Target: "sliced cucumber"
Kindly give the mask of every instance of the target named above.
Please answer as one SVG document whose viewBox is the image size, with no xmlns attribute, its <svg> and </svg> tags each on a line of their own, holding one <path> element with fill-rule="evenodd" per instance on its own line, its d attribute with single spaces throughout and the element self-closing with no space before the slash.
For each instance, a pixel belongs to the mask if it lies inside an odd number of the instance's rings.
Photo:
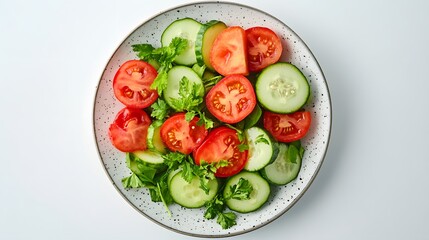
<svg viewBox="0 0 429 240">
<path fill-rule="evenodd" d="M 157 152 L 153 152 L 149 150 L 144 150 L 146 151 L 136 151 L 131 153 L 127 153 L 126 156 L 126 161 L 127 165 L 130 170 L 138 175 L 144 174 L 143 173 L 145 168 L 146 169 L 154 169 L 157 171 L 155 172 L 160 172 L 165 171 L 167 167 L 164 163 L 164 159 L 162 158 L 161 154 Z"/>
<path fill-rule="evenodd" d="M 299 110 L 307 101 L 310 95 L 310 87 L 308 81 L 299 69 L 290 63 L 276 63 L 264 69 L 258 77 L 256 83 L 256 94 L 259 101 L 264 108 L 277 113 L 290 113 Z"/>
<path fill-rule="evenodd" d="M 252 171 L 258 171 L 266 166 L 276 158 L 278 154 L 278 150 L 276 142 L 274 142 L 268 133 L 262 129 L 258 127 L 252 127 L 245 130 L 245 136 L 249 147 L 248 154 L 248 160 L 244 168 L 245 170 Z"/>
<path fill-rule="evenodd" d="M 301 157 L 302 155 L 295 145 L 291 145 L 289 146 L 283 143 L 279 143 L 279 153 L 277 157 L 274 162 L 267 166 L 263 169 L 261 171 L 262 176 L 267 179 L 271 183 L 278 185 L 284 185 L 289 183 L 297 177 L 301 167 L 302 158 Z"/>
<path fill-rule="evenodd" d="M 152 164 L 160 164 L 164 163 L 164 159 L 162 158 L 162 154 L 158 152 L 149 150 L 145 150 L 143 151 L 137 151 L 133 152 L 134 155 L 144 162 Z"/>
<path fill-rule="evenodd" d="M 195 71 L 188 67 L 184 66 L 173 66 L 175 67 L 171 68 L 167 75 L 167 86 L 164 92 L 164 98 L 168 105 L 169 105 L 173 108 L 176 108 L 175 107 L 172 103 L 172 98 L 175 99 L 180 99 L 179 91 L 180 85 L 180 83 L 185 76 L 190 82 L 190 83 L 201 84 L 203 87 L 203 83 L 201 79 Z M 204 87 L 201 88 L 200 96 L 204 96 Z M 184 109 L 182 109 L 175 109 L 180 111 Z"/>
<path fill-rule="evenodd" d="M 163 122 L 158 120 L 153 122 L 152 122 L 148 129 L 147 137 L 147 141 L 148 149 L 153 151 L 157 151 L 161 153 L 165 153 L 166 151 L 166 147 L 161 138 L 160 132 L 160 128 L 161 128 Z"/>
<path fill-rule="evenodd" d="M 173 22 L 166 28 L 162 34 L 161 38 L 161 42 L 162 46 L 168 46 L 172 40 L 176 37 L 184 38 L 188 40 L 188 46 L 183 53 L 182 53 L 175 58 L 174 62 L 178 64 L 191 66 L 197 62 L 195 52 L 195 42 L 197 38 L 198 33 L 202 25 L 202 24 L 190 18 L 183 18 Z"/>
<path fill-rule="evenodd" d="M 196 176 L 192 179 L 190 183 L 185 180 L 180 173 L 177 173 L 171 178 L 169 187 L 170 193 L 174 201 L 180 205 L 184 207 L 191 208 L 198 208 L 204 206 L 205 203 L 213 199 L 216 195 L 219 187 L 218 183 L 216 179 L 210 180 L 208 184 L 210 190 L 207 195 L 204 190 L 200 188 L 200 179 Z"/>
<path fill-rule="evenodd" d="M 269 183 L 256 172 L 249 172 L 245 171 L 231 177 L 227 182 L 224 189 L 223 195 L 224 197 L 229 195 L 231 191 L 231 186 L 236 185 L 241 178 L 249 181 L 252 186 L 253 190 L 250 194 L 250 198 L 245 200 L 229 199 L 226 200 L 226 205 L 232 210 L 243 213 L 246 213 L 254 211 L 258 209 L 268 200 L 270 193 L 270 188 Z"/>
<path fill-rule="evenodd" d="M 212 20 L 202 25 L 198 33 L 195 44 L 196 58 L 197 62 L 200 66 L 205 65 L 210 69 L 214 71 L 214 69 L 210 62 L 210 52 L 212 48 L 213 43 L 217 36 L 222 31 L 227 28 L 226 24 L 220 21 L 216 20 Z"/>
</svg>

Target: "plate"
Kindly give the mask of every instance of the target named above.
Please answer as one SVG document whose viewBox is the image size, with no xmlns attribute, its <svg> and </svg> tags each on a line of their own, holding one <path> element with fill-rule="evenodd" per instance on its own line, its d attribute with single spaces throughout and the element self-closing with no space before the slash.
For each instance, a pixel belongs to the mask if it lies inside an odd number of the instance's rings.
<svg viewBox="0 0 429 240">
<path fill-rule="evenodd" d="M 223 237 L 241 234 L 260 228 L 278 218 L 294 205 L 307 190 L 317 174 L 321 166 L 327 150 L 331 128 L 331 103 L 328 87 L 322 71 L 315 57 L 300 37 L 290 28 L 278 19 L 269 14 L 251 7 L 234 3 L 218 2 L 205 2 L 183 5 L 167 10 L 149 19 L 138 27 L 129 35 L 125 39 L 115 51 L 106 66 L 99 81 L 94 103 L 93 121 L 95 138 L 102 164 L 113 185 L 129 204 L 145 216 L 168 229 L 187 235 L 202 237 Z M 236 225 L 229 229 L 224 230 L 213 220 L 207 220 L 203 218 L 204 209 L 186 209 L 175 204 L 170 207 L 172 217 L 167 214 L 162 204 L 152 202 L 147 189 L 123 189 L 121 182 L 122 177 L 129 176 L 130 172 L 125 163 L 125 154 L 118 151 L 111 144 L 108 135 L 108 127 L 115 117 L 118 111 L 124 107 L 120 102 L 115 99 L 112 88 L 114 74 L 122 63 L 128 60 L 137 58 L 131 46 L 138 43 L 150 43 L 157 47 L 160 47 L 160 38 L 163 30 L 173 21 L 185 17 L 189 17 L 203 23 L 213 19 L 221 20 L 230 26 L 235 25 L 241 26 L 245 29 L 254 26 L 265 26 L 275 31 L 281 39 L 285 50 L 280 61 L 290 62 L 298 67 L 307 78 L 311 86 L 311 98 L 304 108 L 311 112 L 313 121 L 310 130 L 302 142 L 306 150 L 302 163 L 302 167 L 297 179 L 287 185 L 274 188 L 269 200 L 262 208 L 255 212 L 246 214 L 237 214 Z"/>
</svg>

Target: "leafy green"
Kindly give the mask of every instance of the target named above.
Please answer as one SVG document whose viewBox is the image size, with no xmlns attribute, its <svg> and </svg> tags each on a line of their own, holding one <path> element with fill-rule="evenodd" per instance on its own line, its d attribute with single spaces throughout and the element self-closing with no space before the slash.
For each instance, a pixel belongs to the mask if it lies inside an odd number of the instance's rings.
<svg viewBox="0 0 429 240">
<path fill-rule="evenodd" d="M 145 185 L 135 173 L 133 173 L 128 177 L 126 177 L 122 179 L 122 184 L 124 188 L 140 188 L 145 186 Z"/>
<path fill-rule="evenodd" d="M 299 156 L 299 151 L 295 145 L 289 145 L 288 149 L 287 150 L 287 158 L 290 162 L 295 163 L 297 163 L 297 159 Z"/>
<path fill-rule="evenodd" d="M 207 203 L 206 204 L 206 210 L 203 216 L 207 219 L 213 219 L 217 217 L 217 223 L 220 224 L 223 229 L 227 229 L 235 225 L 236 225 L 236 214 L 232 212 L 223 213 L 226 208 L 225 200 L 221 194 L 218 194 L 216 197 Z"/>
<path fill-rule="evenodd" d="M 217 220 L 217 223 L 220 224 L 223 229 L 227 229 L 235 225 L 236 225 L 236 214 L 232 212 L 228 212 L 226 213 L 219 213 Z"/>
<path fill-rule="evenodd" d="M 159 95 L 162 95 L 162 93 L 165 89 L 167 85 L 167 72 L 172 68 L 174 59 L 179 55 L 187 48 L 188 44 L 188 40 L 183 38 L 175 37 L 168 46 L 156 48 L 149 44 L 138 44 L 132 45 L 133 50 L 141 60 L 148 61 L 156 61 L 159 65 L 158 74 L 151 86 L 152 89 L 157 89 Z"/>
<path fill-rule="evenodd" d="M 171 213 L 168 207 L 169 204 L 173 203 L 173 200 L 169 192 L 168 187 L 167 180 L 168 176 L 168 172 L 164 172 L 163 174 L 157 175 L 157 168 L 144 163 L 143 161 L 131 153 L 126 153 L 126 160 L 127 166 L 132 172 L 131 176 L 122 179 L 122 183 L 124 188 L 145 187 L 149 189 L 150 196 L 152 201 L 157 202 L 163 202 L 167 212 L 171 215 Z"/>
<path fill-rule="evenodd" d="M 243 120 L 238 123 L 237 122 L 237 127 L 241 129 L 248 129 L 252 127 L 256 124 L 257 124 L 259 120 L 262 115 L 262 111 L 259 105 L 257 103 L 256 105 L 252 112 Z"/>
<path fill-rule="evenodd" d="M 200 78 L 203 78 L 204 73 L 206 69 L 206 65 L 200 66 L 198 65 L 200 64 L 194 64 L 192 67 L 192 68 L 197 74 Z"/>
<path fill-rule="evenodd" d="M 208 163 L 203 160 L 200 160 L 200 165 L 198 168 L 194 169 L 194 174 L 199 177 L 200 181 L 200 188 L 204 190 L 206 194 L 208 194 L 210 189 L 208 184 L 210 180 L 212 180 L 216 179 L 215 174 L 216 172 L 219 168 L 229 166 L 230 162 L 226 160 L 221 160 L 218 162 Z"/>
<path fill-rule="evenodd" d="M 158 98 L 156 102 L 155 102 L 150 106 L 152 110 L 151 114 L 151 118 L 152 117 L 158 120 L 162 120 L 161 121 L 168 117 L 171 111 L 171 109 L 168 105 L 163 99 L 159 98 Z"/>
<path fill-rule="evenodd" d="M 179 85 L 179 98 L 171 98 L 171 103 L 174 108 L 178 111 L 190 111 L 194 110 L 199 109 L 200 105 L 203 101 L 203 96 L 204 90 L 202 85 L 193 82 L 191 83 L 187 77 L 183 77 L 180 82 Z"/>
<path fill-rule="evenodd" d="M 237 146 L 239 151 L 242 152 L 246 151 L 244 150 L 249 150 L 249 146 L 246 144 L 242 142 L 243 143 L 241 143 Z"/>
<path fill-rule="evenodd" d="M 240 178 L 237 184 L 230 186 L 230 191 L 226 193 L 225 199 L 230 199 L 245 200 L 250 198 L 250 195 L 253 190 L 253 187 L 247 179 L 241 178 Z"/>
<path fill-rule="evenodd" d="M 212 128 L 214 124 L 213 120 L 207 117 L 203 111 L 201 111 L 201 105 L 204 99 L 203 96 L 204 90 L 202 85 L 193 82 L 191 83 L 187 77 L 183 77 L 179 84 L 179 98 L 171 98 L 171 105 L 178 111 L 187 111 L 184 118 L 188 121 L 191 121 L 194 117 L 199 116 L 200 120 L 196 123 L 200 126 L 204 125 L 206 129 Z"/>
</svg>

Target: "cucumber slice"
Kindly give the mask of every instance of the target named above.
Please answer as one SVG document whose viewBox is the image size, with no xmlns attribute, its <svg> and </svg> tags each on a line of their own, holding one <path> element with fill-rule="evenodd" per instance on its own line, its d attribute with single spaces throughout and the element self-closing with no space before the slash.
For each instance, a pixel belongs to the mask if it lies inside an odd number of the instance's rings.
<svg viewBox="0 0 429 240">
<path fill-rule="evenodd" d="M 158 152 L 149 150 L 144 150 L 142 151 L 137 151 L 133 152 L 134 155 L 144 162 L 152 164 L 162 164 L 164 163 L 164 159 L 162 158 L 162 154 Z"/>
<path fill-rule="evenodd" d="M 161 153 L 166 153 L 166 147 L 162 140 L 160 133 L 160 130 L 163 122 L 158 120 L 153 122 L 152 122 L 148 129 L 147 137 L 147 141 L 148 149 L 153 151 L 157 151 Z"/>
<path fill-rule="evenodd" d="M 263 168 L 276 159 L 278 152 L 277 144 L 272 139 L 268 133 L 262 129 L 258 127 L 253 127 L 245 130 L 245 136 L 249 147 L 248 154 L 248 160 L 244 168 L 245 170 L 252 171 L 257 171 Z"/>
<path fill-rule="evenodd" d="M 270 193 L 270 187 L 268 182 L 256 172 L 248 172 L 244 171 L 230 178 L 227 182 L 224 189 L 223 196 L 228 196 L 231 191 L 231 186 L 236 185 L 241 178 L 249 181 L 253 188 L 253 190 L 250 194 L 250 198 L 245 200 L 229 199 L 226 200 L 226 205 L 232 210 L 243 213 L 246 213 L 254 211 L 258 209 L 268 200 Z"/>
<path fill-rule="evenodd" d="M 176 99 L 180 99 L 179 91 L 180 85 L 181 80 L 185 77 L 192 83 L 204 85 L 201 79 L 195 71 L 188 67 L 184 66 L 173 66 L 175 67 L 171 68 L 167 75 L 167 86 L 164 92 L 164 98 L 168 105 L 169 105 L 176 110 L 181 111 L 184 109 L 176 109 L 173 105 L 171 100 L 172 98 Z M 204 96 L 205 92 L 204 91 L 204 87 L 201 88 L 200 96 Z"/>
<path fill-rule="evenodd" d="M 213 43 L 217 36 L 222 31 L 227 28 L 226 24 L 220 21 L 216 20 L 212 20 L 202 25 L 198 33 L 195 44 L 195 50 L 197 63 L 201 66 L 206 65 L 209 69 L 214 70 L 214 69 L 210 62 L 210 52 L 212 48 Z"/>
<path fill-rule="evenodd" d="M 264 69 L 258 77 L 255 88 L 256 88 L 256 93 L 258 100 L 264 108 L 277 113 L 290 113 L 299 110 L 307 101 L 310 95 L 310 87 L 308 81 L 299 69 L 290 63 L 276 63 Z"/>
<path fill-rule="evenodd" d="M 148 168 L 155 169 L 158 173 L 166 170 L 167 166 L 164 164 L 164 160 L 161 155 L 161 154 L 157 152 L 153 152 L 149 150 L 144 150 L 146 151 L 136 151 L 131 153 L 127 153 L 126 156 L 126 162 L 128 167 L 132 172 L 137 174 L 138 175 L 142 174 L 142 169 Z"/>
<path fill-rule="evenodd" d="M 209 181 L 208 185 L 210 189 L 209 193 L 207 195 L 200 187 L 200 181 L 199 177 L 195 176 L 189 184 L 181 175 L 183 175 L 179 172 L 174 175 L 169 182 L 169 186 L 170 194 L 175 202 L 184 207 L 191 208 L 198 208 L 204 206 L 205 203 L 211 200 L 216 196 L 219 186 L 217 180 L 215 179 Z"/>
<path fill-rule="evenodd" d="M 198 33 L 202 25 L 202 24 L 198 22 L 191 18 L 183 18 L 173 22 L 166 28 L 162 34 L 161 38 L 161 42 L 162 46 L 168 46 L 175 37 L 183 38 L 188 40 L 188 47 L 180 55 L 176 56 L 174 62 L 178 64 L 191 66 L 197 62 L 195 52 L 195 42 L 197 38 Z"/>
<path fill-rule="evenodd" d="M 297 146 L 291 145 L 289 146 L 283 143 L 279 143 L 279 153 L 275 161 L 261 170 L 261 175 L 265 178 L 271 183 L 277 185 L 284 185 L 289 183 L 297 177 L 301 167 L 302 158 L 301 157 L 302 155 L 296 147 Z"/>
</svg>

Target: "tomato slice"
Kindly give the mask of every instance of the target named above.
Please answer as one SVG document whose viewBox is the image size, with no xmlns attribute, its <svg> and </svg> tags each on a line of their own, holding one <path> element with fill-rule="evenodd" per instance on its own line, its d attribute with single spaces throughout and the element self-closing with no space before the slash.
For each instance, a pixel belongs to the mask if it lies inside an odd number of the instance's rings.
<svg viewBox="0 0 429 240">
<path fill-rule="evenodd" d="M 147 132 L 151 121 L 147 113 L 140 109 L 131 108 L 125 107 L 116 115 L 114 122 L 110 125 L 109 130 L 109 136 L 112 143 L 118 150 L 125 152 L 131 152 L 139 150 L 145 150 L 147 147 Z"/>
<path fill-rule="evenodd" d="M 117 99 L 122 103 L 128 107 L 137 108 L 145 108 L 149 106 L 157 100 L 158 94 L 156 90 L 150 88 L 150 86 L 153 82 L 157 75 L 156 69 L 149 64 L 143 61 L 137 60 L 131 60 L 122 64 L 116 73 L 113 81 L 113 85 L 114 93 Z"/>
<path fill-rule="evenodd" d="M 204 125 L 200 126 L 197 125 L 199 118 L 195 116 L 189 123 L 185 118 L 185 113 L 179 113 L 172 116 L 165 121 L 161 127 L 160 131 L 162 140 L 171 151 L 176 151 L 180 152 L 184 154 L 189 154 L 197 147 L 202 143 L 206 136 L 207 136 L 208 132 Z"/>
<path fill-rule="evenodd" d="M 227 28 L 220 33 L 216 38 L 213 44 L 210 54 L 210 62 L 214 69 L 220 74 L 225 76 L 233 74 L 237 74 L 248 75 L 249 73 L 247 65 L 247 46 L 246 35 L 244 29 L 238 26 L 233 26 Z"/>
<path fill-rule="evenodd" d="M 218 169 L 215 174 L 215 176 L 220 177 L 226 177 L 234 175 L 241 171 L 245 165 L 247 161 L 248 151 L 246 150 L 240 152 L 238 148 L 240 142 L 236 131 L 230 128 L 222 126 L 211 131 L 204 142 L 193 153 L 195 164 L 200 165 L 202 160 L 208 163 L 218 162 L 222 160 L 227 160 L 229 163 L 229 165 Z"/>
<path fill-rule="evenodd" d="M 253 87 L 248 79 L 241 75 L 229 75 L 217 83 L 209 92 L 206 97 L 206 105 L 211 114 L 221 121 L 228 123 L 236 123 L 242 120 L 251 113 L 256 105 L 256 96 Z"/>
<path fill-rule="evenodd" d="M 282 44 L 279 37 L 271 29 L 264 27 L 254 27 L 246 30 L 246 34 L 248 50 L 247 49 L 248 57 L 248 63 L 249 71 L 253 72 L 257 72 L 270 65 L 276 62 L 280 59 L 283 49 Z"/>
<path fill-rule="evenodd" d="M 273 136 L 277 140 L 281 142 L 292 142 L 300 139 L 306 135 L 310 127 L 311 123 L 311 116 L 310 112 L 306 111 L 302 111 L 296 112 L 289 114 L 279 114 L 270 112 L 266 111 L 268 112 L 264 112 L 263 123 L 264 121 L 264 126 Z"/>
</svg>

